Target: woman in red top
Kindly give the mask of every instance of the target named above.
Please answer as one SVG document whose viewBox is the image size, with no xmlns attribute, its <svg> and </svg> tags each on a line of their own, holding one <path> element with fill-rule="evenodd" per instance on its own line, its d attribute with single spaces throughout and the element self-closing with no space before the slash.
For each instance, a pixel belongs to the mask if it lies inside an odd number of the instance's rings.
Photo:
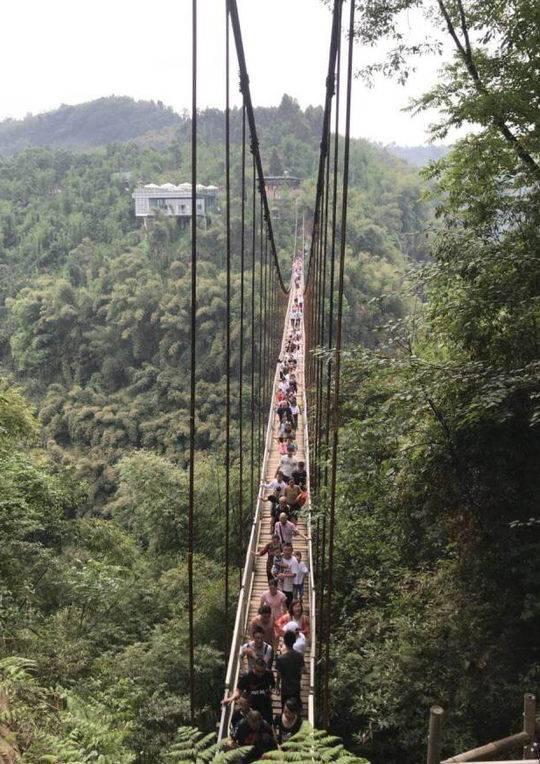
<svg viewBox="0 0 540 764">
<path fill-rule="evenodd" d="M 307 640 L 310 634 L 310 620 L 308 616 L 303 613 L 303 606 L 301 600 L 293 600 L 288 613 L 286 613 L 276 620 L 276 628 L 280 636 L 283 636 L 283 627 L 291 621 L 295 621 L 299 629 L 304 635 Z"/>
</svg>

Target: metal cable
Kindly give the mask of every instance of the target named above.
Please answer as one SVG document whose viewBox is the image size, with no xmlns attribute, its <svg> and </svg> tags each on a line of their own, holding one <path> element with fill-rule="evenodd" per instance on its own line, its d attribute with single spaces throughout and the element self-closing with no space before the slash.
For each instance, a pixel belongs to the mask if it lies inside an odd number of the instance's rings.
<svg viewBox="0 0 540 764">
<path fill-rule="evenodd" d="M 252 512 L 254 507 L 255 471 L 255 463 L 254 459 L 255 453 L 255 365 L 256 358 L 255 343 L 255 285 L 256 243 L 257 224 L 256 215 L 256 166 L 254 156 L 252 162 L 252 257 L 251 264 L 252 268 L 251 275 L 251 376 L 250 380 L 251 388 L 250 457 L 250 505 Z"/>
<path fill-rule="evenodd" d="M 339 128 L 340 106 L 341 70 L 341 34 L 340 36 L 337 54 L 334 141 L 333 172 L 331 241 L 330 252 L 330 264 L 328 308 L 328 336 L 327 349 L 331 352 L 333 340 L 334 310 L 336 239 L 337 221 L 339 161 Z M 322 518 L 322 529 L 319 592 L 318 596 L 319 612 L 318 622 L 319 630 L 319 641 L 322 645 L 324 634 L 324 586 L 326 579 L 326 534 L 327 516 L 325 512 Z M 328 468 L 330 425 L 331 399 L 332 361 L 331 354 L 328 359 L 326 371 L 325 432 L 323 486 L 328 487 Z"/>
<path fill-rule="evenodd" d="M 256 162 L 259 185 L 259 191 L 263 208 L 263 215 L 266 225 L 273 260 L 277 273 L 281 289 L 285 293 L 289 292 L 282 275 L 277 254 L 265 184 L 254 113 L 252 102 L 240 24 L 236 0 L 228 0 L 231 23 L 235 40 L 238 61 L 240 72 L 240 89 L 244 98 L 251 138 L 251 148 Z"/>
<path fill-rule="evenodd" d="M 192 186 L 191 211 L 191 272 L 190 341 L 190 425 L 188 494 L 188 592 L 189 672 L 190 694 L 190 718 L 193 726 L 195 720 L 194 644 L 193 560 L 194 484 L 195 450 L 196 357 L 196 323 L 197 301 L 197 200 L 196 196 L 197 176 L 197 0 L 192 0 L 192 96 L 191 135 L 191 182 Z"/>
<path fill-rule="evenodd" d="M 229 608 L 229 566 L 230 562 L 229 547 L 230 525 L 230 419 L 231 397 L 230 353 L 231 327 L 231 198 L 230 175 L 230 69 L 229 10 L 229 0 L 225 0 L 225 179 L 226 201 L 226 318 L 225 363 L 226 390 L 225 403 L 225 509 L 224 592 L 224 620 L 225 640 L 228 641 Z"/>
<path fill-rule="evenodd" d="M 333 16 L 329 57 L 326 81 L 326 91 L 321 143 L 320 148 L 315 207 L 313 223 L 312 240 L 312 250 L 318 235 L 320 210 L 320 202 L 323 191 L 325 163 L 328 149 L 328 139 L 332 100 L 334 93 L 334 87 L 335 81 L 334 77 L 338 45 L 341 31 L 341 9 L 343 0 L 334 0 L 333 11 Z M 305 280 L 305 291 L 307 291 L 311 281 L 313 252 L 310 251 L 307 274 Z"/>
<path fill-rule="evenodd" d="M 246 118 L 245 105 L 242 109 L 242 138 L 241 161 L 241 208 L 240 267 L 240 325 L 239 348 L 239 396 L 238 405 L 239 427 L 239 479 L 238 530 L 239 548 L 243 551 L 244 543 L 244 478 L 243 474 L 244 464 L 244 450 L 243 432 L 244 428 L 243 417 L 243 377 L 244 355 L 244 290 L 245 250 L 245 197 L 246 173 L 245 169 L 246 153 Z"/>
<path fill-rule="evenodd" d="M 355 2 L 351 0 L 350 7 L 348 54 L 347 69 L 346 111 L 345 124 L 341 222 L 340 258 L 337 297 L 336 339 L 335 356 L 334 389 L 332 419 L 332 447 L 329 527 L 328 584 L 326 616 L 326 630 L 325 663 L 326 667 L 324 697 L 324 722 L 328 726 L 329 712 L 329 684 L 330 630 L 333 591 L 335 518 L 337 462 L 339 427 L 340 382 L 342 335 L 343 303 L 344 273 L 347 216 L 350 138 L 351 100 L 354 35 L 354 24 Z"/>
<path fill-rule="evenodd" d="M 259 222 L 260 226 L 259 235 L 259 313 L 258 328 L 259 338 L 258 361 L 258 464 L 261 464 L 262 450 L 262 420 L 263 414 L 262 391 L 263 384 L 262 380 L 263 358 L 263 261 L 263 205 L 261 197 L 260 200 L 260 211 Z"/>
</svg>

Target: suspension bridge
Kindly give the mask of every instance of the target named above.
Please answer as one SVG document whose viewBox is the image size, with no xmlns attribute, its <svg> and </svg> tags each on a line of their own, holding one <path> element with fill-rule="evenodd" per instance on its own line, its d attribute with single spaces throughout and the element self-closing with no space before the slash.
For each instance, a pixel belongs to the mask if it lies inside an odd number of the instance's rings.
<svg viewBox="0 0 540 764">
<path fill-rule="evenodd" d="M 302 606 L 310 621 L 300 693 L 303 716 L 313 724 L 328 725 L 330 697 L 330 632 L 333 610 L 336 485 L 338 454 L 340 387 L 343 317 L 355 4 L 354 0 L 333 0 L 316 191 L 313 203 L 306 206 L 309 221 L 298 248 L 298 227 L 295 223 L 291 278 L 284 277 L 285 263 L 279 258 L 266 188 L 239 15 L 236 0 L 224 0 L 225 74 L 225 225 L 226 229 L 225 410 L 225 523 L 223 627 L 229 650 L 223 696 L 225 700 L 235 689 L 246 666 L 240 647 L 252 636 L 250 628 L 267 585 L 267 563 L 258 550 L 269 543 L 273 526 L 266 485 L 275 477 L 279 462 L 277 397 L 284 363 L 293 352 L 297 377 L 296 395 L 300 409 L 296 426 L 296 460 L 305 462 L 307 499 L 298 518 L 294 543 L 309 565 Z M 188 550 L 189 653 L 191 718 L 195 722 L 196 681 L 193 621 L 193 532 L 196 417 L 197 398 L 196 381 L 198 334 L 197 252 L 198 242 L 196 196 L 193 192 L 191 221 L 190 418 Z M 231 152 L 230 103 L 232 47 L 236 55 L 242 106 L 242 131 L 239 194 L 235 201 L 231 192 Z M 535 720 L 535 698 L 525 697 L 524 732 L 459 755 L 449 761 L 475 761 L 477 755 L 506 751 L 533 738 Z M 192 0 L 192 63 L 191 174 L 192 188 L 197 189 L 197 0 Z M 240 258 L 240 319 L 234 348 L 231 282 L 233 229 L 231 211 L 234 203 L 239 204 L 240 231 L 236 231 Z M 435 706 L 431 713 L 427 764 L 440 763 L 442 710 Z M 245 556 L 239 589 L 231 586 L 231 529 Z M 223 703 L 219 723 L 219 739 L 228 737 L 233 705 Z M 235 416 L 239 425 L 238 461 L 231 450 L 231 418 Z M 290 351 L 292 311 L 299 302 L 304 306 Z M 229 480 L 237 467 L 240 486 L 239 496 L 232 497 Z M 232 528 L 234 503 L 239 504 L 240 525 Z M 272 694 L 273 713 L 282 710 L 279 696 Z M 243 491 L 245 467 L 251 476 L 249 490 Z M 250 389 L 250 403 L 244 404 L 244 389 Z M 277 636 L 273 646 L 282 648 Z M 246 501 L 252 511 L 244 513 Z"/>
<path fill-rule="evenodd" d="M 299 408 L 295 431 L 296 462 L 305 462 L 307 499 L 297 520 L 293 547 L 302 554 L 308 568 L 302 607 L 310 622 L 301 687 L 302 715 L 314 724 L 318 716 L 327 722 L 328 704 L 329 621 L 332 605 L 333 555 L 341 334 L 345 238 L 336 232 L 346 230 L 354 3 L 350 3 L 348 54 L 345 79 L 341 77 L 342 8 L 344 0 L 333 2 L 316 194 L 300 247 L 296 220 L 290 279 L 284 275 L 287 264 L 279 257 L 266 188 L 239 15 L 236 0 L 224 0 L 225 68 L 225 194 L 224 219 L 226 231 L 225 408 L 225 466 L 224 631 L 231 643 L 223 695 L 233 691 L 246 664 L 239 654 L 268 583 L 266 561 L 256 550 L 270 542 L 272 527 L 266 484 L 275 477 L 280 455 L 276 406 L 282 360 L 290 355 L 291 313 L 300 302 L 304 308 L 295 328 L 296 398 Z M 193 543 L 194 479 L 196 465 L 197 391 L 196 387 L 199 295 L 197 289 L 198 235 L 196 197 L 193 193 L 191 214 L 190 411 L 188 550 L 189 650 L 191 717 L 195 719 L 196 682 L 193 622 Z M 231 61 L 233 48 L 239 74 L 242 126 L 239 198 L 231 193 Z M 197 0 L 192 0 L 191 188 L 197 188 L 197 73 L 198 51 Z M 233 256 L 240 254 L 240 332 L 233 332 L 231 277 Z M 231 586 L 232 536 L 246 552 L 239 592 Z M 328 511 L 313 524 L 311 516 L 311 498 L 324 489 L 328 500 Z M 219 725 L 219 738 L 227 736 L 232 707 L 224 704 Z M 238 453 L 233 453 L 231 443 L 232 418 L 239 427 Z M 231 496 L 231 478 L 238 467 L 240 495 Z M 239 232 L 232 223 L 232 207 L 239 208 Z M 250 488 L 244 491 L 244 471 L 252 476 Z M 314 473 L 310 475 L 310 447 L 316 458 Z M 345 114 L 340 113 L 340 92 L 345 98 Z M 276 694 L 273 698 L 275 712 L 282 708 Z M 250 402 L 244 402 L 246 388 L 250 390 Z M 317 713 L 316 695 L 322 700 Z M 233 236 L 238 244 L 233 254 Z"/>
</svg>

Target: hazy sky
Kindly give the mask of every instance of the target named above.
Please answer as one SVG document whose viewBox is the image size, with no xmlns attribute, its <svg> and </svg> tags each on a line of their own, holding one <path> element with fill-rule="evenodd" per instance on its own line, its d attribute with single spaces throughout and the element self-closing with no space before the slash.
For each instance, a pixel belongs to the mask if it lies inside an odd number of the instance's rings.
<svg viewBox="0 0 540 764">
<path fill-rule="evenodd" d="M 0 118 L 22 116 L 55 108 L 62 103 L 73 104 L 112 94 L 159 100 L 179 111 L 190 106 L 190 20 L 191 0 L 91 0 L 19 0 L 3 4 L 0 61 L 3 76 Z M 328 9 L 318 0 L 238 0 L 239 10 L 255 106 L 278 104 L 284 91 L 298 99 L 302 106 L 323 103 L 331 17 Z M 433 81 L 440 59 L 422 61 L 422 68 L 406 88 L 381 79 L 373 89 L 368 89 L 357 79 L 354 84 L 352 134 L 387 143 L 413 144 L 426 142 L 425 128 L 429 120 L 423 116 L 414 118 L 400 111 L 410 96 L 421 92 Z M 200 52 L 199 105 L 223 107 L 223 32 L 224 0 L 199 0 Z M 406 20 L 415 34 L 419 33 L 418 19 Z M 236 101 L 236 70 L 233 66 L 233 89 Z M 365 59 L 368 53 L 357 50 L 355 54 Z"/>
</svg>

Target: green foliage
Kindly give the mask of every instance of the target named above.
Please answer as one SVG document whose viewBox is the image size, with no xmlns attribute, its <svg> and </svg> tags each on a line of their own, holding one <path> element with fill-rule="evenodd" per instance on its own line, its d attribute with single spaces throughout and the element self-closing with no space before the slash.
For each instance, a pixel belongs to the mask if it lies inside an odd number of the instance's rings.
<svg viewBox="0 0 540 764">
<path fill-rule="evenodd" d="M 265 753 L 262 761 L 295 762 L 319 762 L 346 761 L 350 764 L 369 764 L 366 759 L 356 757 L 345 749 L 339 738 L 320 730 L 314 729 L 305 721 L 300 730 L 278 749 Z M 215 734 L 205 735 L 189 727 L 183 727 L 178 730 L 175 741 L 165 754 L 165 760 L 173 762 L 192 762 L 212 764 L 229 764 L 240 761 L 242 757 L 250 752 L 250 747 L 233 749 L 228 751 L 223 750 L 223 744 L 215 743 Z"/>
<path fill-rule="evenodd" d="M 124 746 L 128 725 L 97 702 L 83 702 L 76 696 L 57 689 L 53 690 L 41 687 L 31 675 L 35 667 L 32 661 L 14 657 L 0 660 L 0 694 L 1 698 L 0 743 L 4 746 L 2 752 L 24 762 L 39 762 L 43 764 L 80 764 L 98 761 L 104 764 L 129 764 L 136 759 Z"/>
<path fill-rule="evenodd" d="M 157 218 L 145 230 L 134 217 L 131 192 L 136 182 L 184 181 L 189 173 L 189 120 L 174 118 L 176 128 L 166 127 L 136 144 L 109 146 L 87 154 L 33 147 L 0 161 L 0 361 L 8 379 L 0 389 L 0 659 L 32 660 L 33 683 L 49 698 L 50 686 L 60 699 L 31 745 L 16 735 L 28 760 L 65 761 L 161 761 L 180 727 L 190 721 L 187 615 L 187 459 L 189 452 L 189 357 L 190 258 L 189 235 L 173 219 Z M 214 729 L 223 685 L 225 642 L 223 626 L 224 446 L 226 235 L 222 213 L 217 210 L 207 228 L 199 230 L 195 519 L 195 660 L 197 676 L 196 719 L 202 730 Z M 426 244 L 417 233 L 430 213 L 420 200 L 421 182 L 413 170 L 363 140 L 351 145 L 351 214 L 346 293 L 347 339 L 376 344 L 372 329 L 405 310 L 398 296 L 407 259 L 423 260 Z M 321 108 L 302 109 L 287 95 L 278 108 L 258 109 L 259 136 L 276 171 L 281 168 L 303 178 L 298 207 L 308 209 L 312 201 L 322 116 Z M 10 146 L 43 141 L 51 123 L 66 122 L 57 140 L 87 145 L 89 137 L 79 117 L 134 112 L 125 129 L 146 132 L 155 116 L 169 124 L 170 113 L 153 106 L 105 100 L 13 127 Z M 250 512 L 249 443 L 244 430 L 244 476 L 233 463 L 230 474 L 232 562 L 241 565 Z M 210 109 L 200 115 L 201 147 L 199 166 L 201 183 L 223 184 L 223 113 Z M 238 375 L 240 318 L 240 208 L 238 199 L 232 206 L 232 371 Z M 286 278 L 294 239 L 295 205 L 292 197 L 281 200 L 274 230 Z M 232 110 L 233 178 L 239 175 L 241 111 Z M 237 457 L 238 425 L 236 404 L 232 413 L 231 443 Z M 247 305 L 250 298 L 251 258 L 244 272 Z M 15 379 L 31 400 L 38 419 L 12 383 Z M 251 410 L 251 388 L 244 384 L 244 413 Z M 258 407 L 261 384 L 256 373 L 254 399 Z M 245 349 L 250 346 L 249 320 L 244 325 Z M 250 358 L 244 354 L 245 380 L 250 378 Z M 109 137 L 105 126 L 95 142 Z M 261 273 L 256 266 L 256 298 Z M 239 503 L 241 478 L 245 504 Z M 225 762 L 236 754 L 220 753 Z"/>
<path fill-rule="evenodd" d="M 164 762 L 193 762 L 197 764 L 230 764 L 241 761 L 242 757 L 251 750 L 249 746 L 228 751 L 224 750 L 224 743 L 216 743 L 216 735 L 212 733 L 206 735 L 190 727 L 180 727 L 177 732 L 174 741 L 164 754 Z"/>
<path fill-rule="evenodd" d="M 357 757 L 345 749 L 339 737 L 333 736 L 322 730 L 313 729 L 309 723 L 304 722 L 300 730 L 277 750 L 269 752 L 264 756 L 264 760 L 283 762 L 300 762 L 304 763 L 312 761 L 328 762 L 335 761 L 345 761 L 351 764 L 370 764 L 366 759 Z"/>
<path fill-rule="evenodd" d="M 2 410 L 3 447 L 0 451 L 0 577 L 1 660 L 6 655 L 5 671 L 30 668 L 40 677 L 39 686 L 67 686 L 67 705 L 60 717 L 40 726 L 50 735 L 33 733 L 28 740 L 16 729 L 17 745 L 37 761 L 37 750 L 48 761 L 87 761 L 97 749 L 104 761 L 125 762 L 133 760 L 132 750 L 142 751 L 155 762 L 162 747 L 169 742 L 177 726 L 189 718 L 187 643 L 187 567 L 185 557 L 185 536 L 167 538 L 163 532 L 170 507 L 179 509 L 169 517 L 172 523 L 186 516 L 185 473 L 157 455 L 141 452 L 125 458 L 119 466 L 121 476 L 117 500 L 111 504 L 113 519 L 76 518 L 76 510 L 85 499 L 84 488 L 71 470 L 55 466 L 41 450 L 30 450 L 25 439 L 35 432 L 35 423 L 21 395 L 4 383 L 3 400 L 11 405 Z M 209 469 L 198 474 L 197 491 L 202 503 L 196 531 L 206 540 L 194 562 L 197 573 L 195 627 L 197 641 L 196 666 L 201 681 L 197 703 L 198 715 L 204 724 L 211 724 L 219 704 L 223 666 L 221 539 L 218 544 L 215 518 Z M 34 689 L 13 705 L 27 715 L 42 714 L 39 702 L 49 707 L 48 690 Z M 28 687 L 39 683 L 28 677 Z M 53 691 L 63 697 L 64 690 Z"/>
<path fill-rule="evenodd" d="M 0 161 L 0 261 L 4 275 L 0 296 L 6 304 L 0 316 L 0 359 L 24 384 L 37 406 L 39 419 L 55 459 L 75 468 L 90 487 L 87 509 L 107 503 L 115 492 L 116 476 L 113 466 L 131 449 L 153 450 L 172 460 L 188 456 L 188 315 L 190 299 L 188 238 L 172 219 L 157 219 L 145 234 L 132 212 L 131 190 L 139 178 L 155 182 L 184 179 L 188 168 L 189 120 L 181 122 L 176 148 L 161 151 L 120 144 L 88 155 L 34 148 Z M 423 259 L 426 245 L 419 233 L 428 218 L 417 176 L 402 163 L 363 141 L 353 141 L 351 148 L 350 276 L 347 288 L 347 309 L 352 317 L 368 318 L 368 324 L 348 321 L 348 340 L 371 339 L 371 329 L 391 315 L 400 315 L 403 309 L 397 296 L 406 258 Z M 218 453 L 223 446 L 225 280 L 224 269 L 225 232 L 221 213 L 214 214 L 211 225 L 199 235 L 198 387 L 197 396 L 197 450 Z M 310 208 L 320 137 L 321 109 L 302 109 L 287 95 L 279 107 L 257 111 L 262 146 L 289 171 L 305 178 L 300 203 Z M 210 110 L 200 115 L 200 130 L 207 137 L 199 158 L 202 182 L 223 183 L 223 114 Z M 239 208 L 233 204 L 232 347 L 238 348 L 240 265 Z M 281 202 L 275 231 L 286 275 L 294 239 L 294 205 L 292 199 Z M 233 178 L 239 168 L 240 112 L 232 110 Z M 250 405 L 250 385 L 244 385 L 245 409 Z M 231 361 L 237 374 L 239 359 L 235 351 Z M 249 360 L 246 356 L 243 367 L 249 375 Z M 246 321 L 245 343 L 251 343 Z M 244 278 L 250 285 L 250 268 Z"/>
<path fill-rule="evenodd" d="M 428 709 L 435 701 L 448 709 L 444 753 L 449 755 L 508 734 L 520 718 L 519 697 L 537 686 L 539 655 L 529 635 L 539 627 L 537 500 L 539 490 L 538 253 L 540 249 L 537 182 L 538 134 L 531 126 L 538 113 L 537 93 L 531 93 L 531 77 L 539 51 L 535 4 L 525 1 L 502 6 L 496 3 L 438 3 L 438 12 L 449 11 L 449 19 L 434 17 L 442 30 L 452 26 L 463 42 L 468 33 L 471 49 L 443 68 L 440 82 L 416 107 L 438 106 L 443 118 L 434 135 L 442 138 L 450 126 L 476 122 L 480 129 L 456 143 L 448 155 L 425 172 L 436 200 L 439 223 L 431 242 L 431 260 L 414 269 L 405 283 L 409 313 L 385 322 L 376 345 L 367 341 L 347 355 L 344 371 L 336 556 L 337 598 L 332 679 L 335 729 L 376 760 L 413 764 L 424 757 Z M 418 3 L 362 3 L 358 33 L 364 40 L 394 35 L 398 45 L 382 68 L 400 70 L 408 42 L 399 37 L 398 13 Z M 471 62 L 478 66 L 481 88 L 470 73 Z"/>
<path fill-rule="evenodd" d="M 0 379 L 0 447 L 2 450 L 16 443 L 21 440 L 27 440 L 36 434 L 37 430 L 36 423 L 28 406 L 19 392 L 14 388 L 9 386 L 4 379 Z"/>
</svg>

